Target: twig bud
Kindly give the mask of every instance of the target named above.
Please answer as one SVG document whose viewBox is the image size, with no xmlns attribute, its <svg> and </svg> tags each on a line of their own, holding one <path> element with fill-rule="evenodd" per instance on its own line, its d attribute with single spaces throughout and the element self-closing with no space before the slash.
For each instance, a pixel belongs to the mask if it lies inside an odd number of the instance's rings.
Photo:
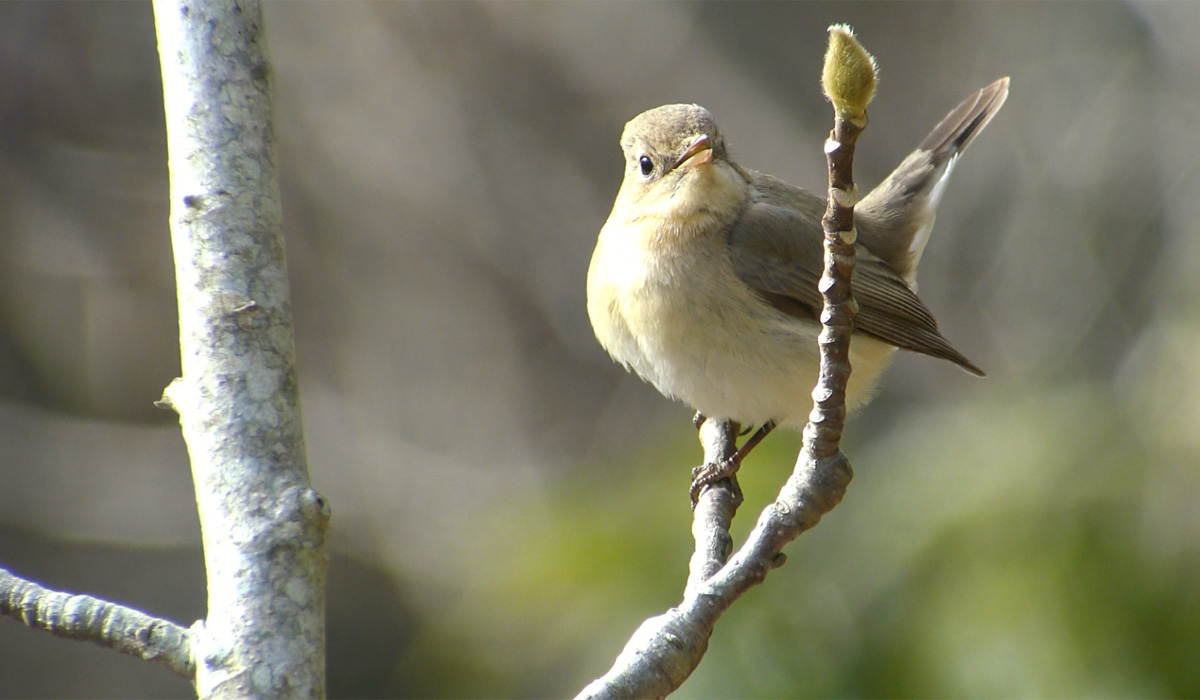
<svg viewBox="0 0 1200 700">
<path fill-rule="evenodd" d="M 829 27 L 830 36 L 822 76 L 822 88 L 827 98 L 832 102 L 837 117 L 855 119 L 863 117 L 867 106 L 873 98 L 877 82 L 877 69 L 875 58 L 867 52 L 855 37 L 849 25 L 840 24 Z"/>
</svg>

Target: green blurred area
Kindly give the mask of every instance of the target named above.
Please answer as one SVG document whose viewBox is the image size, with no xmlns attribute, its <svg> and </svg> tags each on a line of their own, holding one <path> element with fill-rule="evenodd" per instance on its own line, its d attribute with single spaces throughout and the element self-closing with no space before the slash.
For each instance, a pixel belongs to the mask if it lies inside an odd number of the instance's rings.
<svg viewBox="0 0 1200 700">
<path fill-rule="evenodd" d="M 857 473 L 842 503 L 787 550 L 789 559 L 720 620 L 705 659 L 677 697 L 1200 697 L 1200 687 L 1200 199 L 1200 14 L 1191 3 L 266 3 L 266 24 L 273 56 L 283 197 L 313 482 L 333 503 L 329 673 L 331 697 L 564 697 L 604 672 L 641 621 L 680 601 L 691 549 L 688 475 L 701 456 L 687 408 L 667 401 L 607 360 L 589 330 L 582 293 L 589 255 L 621 177 L 618 138 L 624 121 L 656 104 L 695 100 L 714 111 L 739 162 L 813 189 L 824 185 L 823 143 L 831 118 L 817 86 L 827 25 L 848 21 L 881 63 L 882 81 L 855 162 L 861 188 L 881 179 L 960 98 L 1003 75 L 1012 75 L 1012 97 L 957 167 L 921 269 L 921 293 L 948 336 L 990 375 L 981 381 L 933 359 L 901 355 L 875 402 L 850 420 L 843 447 Z M 151 9 L 147 3 L 0 2 L 0 564 L 52 587 L 104 595 L 187 624 L 203 615 L 202 566 L 185 449 L 172 416 L 150 408 L 178 369 L 167 215 L 166 159 Z M 0 620 L 0 697 L 189 697 L 190 688 L 161 669 L 40 633 Z M 799 437 L 775 433 L 744 464 L 738 544 L 793 467 Z"/>
<path fill-rule="evenodd" d="M 946 408 L 931 406 L 906 416 L 883 437 L 851 440 L 847 448 L 859 470 L 843 503 L 789 549 L 789 562 L 737 603 L 719 623 L 704 661 L 678 697 L 1189 697 L 1200 693 L 1200 613 L 1195 500 L 1200 478 L 1190 461 L 1148 444 L 1131 444 L 1139 414 L 1121 410 L 1124 399 L 1107 389 L 1080 384 Z M 411 679 L 424 667 L 455 669 L 466 674 L 448 688 L 451 695 L 553 696 L 555 689 L 536 680 L 555 667 L 586 677 L 606 667 L 641 620 L 678 602 L 690 544 L 681 470 L 650 468 L 598 505 L 579 496 L 592 490 L 593 474 L 563 484 L 548 513 L 519 507 L 496 517 L 507 561 L 498 576 L 480 572 L 486 584 L 463 591 L 452 615 L 438 621 L 405 661 Z M 739 543 L 790 467 L 799 442 L 793 437 L 767 441 L 741 472 L 747 502 L 737 517 Z M 416 694 L 442 695 L 448 687 L 432 683 Z M 679 431 L 679 452 L 687 453 L 689 432 Z"/>
</svg>

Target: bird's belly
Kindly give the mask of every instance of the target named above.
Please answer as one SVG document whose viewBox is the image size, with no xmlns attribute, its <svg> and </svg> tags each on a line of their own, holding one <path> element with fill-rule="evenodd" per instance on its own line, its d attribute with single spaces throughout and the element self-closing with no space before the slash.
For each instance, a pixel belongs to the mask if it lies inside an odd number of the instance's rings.
<svg viewBox="0 0 1200 700">
<path fill-rule="evenodd" d="M 677 275 L 647 275 L 618 294 L 613 309 L 624 332 L 615 335 L 606 346 L 611 355 L 668 396 L 682 400 L 708 417 L 736 420 L 746 424 L 760 424 L 772 420 L 795 427 L 803 424 L 812 405 L 811 393 L 818 375 L 818 324 L 789 317 L 765 303 L 730 272 L 726 279 L 708 269 L 709 276 Z M 851 347 L 852 375 L 846 402 L 851 409 L 865 403 L 895 348 L 869 336 L 855 335 Z"/>
</svg>

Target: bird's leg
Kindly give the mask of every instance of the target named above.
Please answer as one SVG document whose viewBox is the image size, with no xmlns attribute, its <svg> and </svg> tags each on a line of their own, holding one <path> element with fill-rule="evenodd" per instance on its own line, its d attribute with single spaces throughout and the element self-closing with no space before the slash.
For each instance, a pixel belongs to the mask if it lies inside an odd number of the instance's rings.
<svg viewBox="0 0 1200 700">
<path fill-rule="evenodd" d="M 745 458 L 753 448 L 759 444 L 778 424 L 774 421 L 768 421 L 761 426 L 739 449 L 731 459 L 736 461 L 740 464 L 741 460 Z"/>
<path fill-rule="evenodd" d="M 707 462 L 693 470 L 693 479 L 690 491 L 691 500 L 694 508 L 700 495 L 705 487 L 725 478 L 731 480 L 737 502 L 741 501 L 741 492 L 736 480 L 736 474 L 742 461 L 778 424 L 774 421 L 768 421 L 761 426 L 733 455 L 718 462 Z M 698 427 L 704 423 L 704 416 L 698 413 L 695 421 Z M 733 423 L 732 432 L 737 433 L 737 425 Z"/>
</svg>

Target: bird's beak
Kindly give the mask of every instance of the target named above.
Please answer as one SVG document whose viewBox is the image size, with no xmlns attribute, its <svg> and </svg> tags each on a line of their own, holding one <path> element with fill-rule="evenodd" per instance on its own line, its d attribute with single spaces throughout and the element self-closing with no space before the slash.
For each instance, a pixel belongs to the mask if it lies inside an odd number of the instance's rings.
<svg viewBox="0 0 1200 700">
<path fill-rule="evenodd" d="M 692 143 L 676 163 L 675 168 L 698 166 L 711 163 L 713 159 L 713 151 L 709 135 L 703 134 L 694 139 Z"/>
</svg>

